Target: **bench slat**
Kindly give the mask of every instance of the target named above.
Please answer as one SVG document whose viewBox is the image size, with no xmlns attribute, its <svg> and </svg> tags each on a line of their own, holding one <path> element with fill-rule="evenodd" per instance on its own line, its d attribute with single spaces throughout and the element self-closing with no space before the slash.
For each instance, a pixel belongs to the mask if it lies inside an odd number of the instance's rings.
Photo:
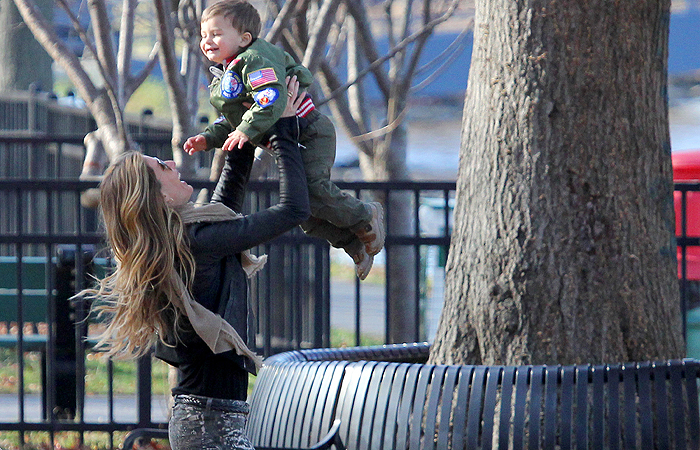
<svg viewBox="0 0 700 450">
<path fill-rule="evenodd" d="M 684 364 L 685 376 L 684 376 L 686 391 L 687 391 L 685 396 L 688 400 L 688 409 L 690 413 L 690 425 L 689 429 L 696 431 L 693 433 L 691 432 L 689 448 L 696 448 L 700 449 L 700 415 L 692 413 L 699 410 L 699 404 L 698 381 L 697 383 L 699 369 L 696 364 Z"/>
<path fill-rule="evenodd" d="M 321 400 L 321 396 L 325 397 L 326 394 L 321 392 L 321 389 L 324 384 L 324 380 L 328 378 L 327 370 L 329 370 L 330 362 L 325 361 L 318 364 L 316 375 L 311 381 L 304 398 L 310 400 L 305 407 L 299 410 L 301 416 L 299 429 L 300 431 L 296 445 L 300 447 L 306 447 L 318 441 L 318 438 L 310 442 L 311 428 L 314 422 L 318 420 L 318 415 L 322 415 L 323 407 L 317 408 L 318 401 Z"/>
<path fill-rule="evenodd" d="M 370 378 L 365 396 L 366 399 L 364 407 L 364 413 L 359 416 L 360 423 L 357 427 L 359 430 L 359 440 L 358 449 L 369 449 L 373 448 L 372 444 L 374 440 L 373 436 L 375 432 L 381 433 L 382 432 L 374 429 L 374 418 L 377 413 L 377 409 L 383 408 L 379 402 L 379 393 L 382 381 L 387 370 L 388 362 L 378 362 L 375 367 Z"/>
<path fill-rule="evenodd" d="M 680 365 L 674 365 L 669 367 L 670 383 L 669 387 L 671 395 L 671 400 L 674 405 L 683 405 L 683 385 L 682 381 L 683 369 Z M 686 440 L 685 429 L 685 412 L 683 408 L 675 407 L 673 418 L 675 427 L 675 448 L 684 448 Z"/>
<path fill-rule="evenodd" d="M 522 450 L 524 442 L 525 436 L 526 415 L 527 395 L 529 379 L 529 367 L 525 366 L 516 368 L 515 394 L 515 398 L 513 422 L 513 450 Z"/>
<path fill-rule="evenodd" d="M 395 446 L 390 448 L 408 448 L 408 437 L 410 429 L 409 427 L 412 405 L 412 401 L 416 388 L 418 378 L 422 365 L 418 364 L 412 364 L 409 368 L 406 374 L 405 382 L 401 391 L 401 396 L 399 403 L 398 414 L 396 420 L 396 437 Z"/>
<path fill-rule="evenodd" d="M 383 372 L 377 392 L 377 397 L 373 420 L 370 443 L 368 448 L 381 448 L 386 435 L 386 428 L 388 424 L 388 415 L 390 411 L 392 388 L 394 385 L 394 378 L 398 365 L 397 363 L 386 363 Z"/>
<path fill-rule="evenodd" d="M 437 424 L 441 395 L 443 391 L 443 379 L 446 372 L 447 366 L 436 366 L 433 371 L 431 377 L 429 389 L 427 396 L 427 405 L 424 412 L 425 418 L 425 430 L 434 430 Z M 436 436 L 432 433 L 428 433 L 423 436 L 424 441 L 420 447 L 424 449 L 433 449 Z M 422 426 L 419 423 L 418 428 Z M 416 433 L 420 436 L 420 432 Z"/>
<path fill-rule="evenodd" d="M 591 442 L 594 448 L 604 448 L 605 398 L 605 367 L 599 365 L 591 367 L 590 372 L 592 379 L 592 387 L 591 391 L 592 395 L 591 412 L 591 423 L 592 427 Z"/>
<path fill-rule="evenodd" d="M 652 409 L 651 392 L 651 373 L 649 363 L 643 363 L 638 365 L 637 373 L 638 381 L 638 388 L 640 419 L 641 443 L 642 450 L 649 450 L 653 449 L 654 438 L 653 431 L 653 418 L 651 413 Z"/>
<path fill-rule="evenodd" d="M 483 416 L 481 437 L 482 436 L 481 448 L 491 448 L 494 429 L 496 408 L 499 401 L 498 396 L 498 387 L 501 381 L 501 375 L 502 367 L 498 366 L 488 368 L 486 379 L 486 386 L 482 416 Z"/>
<path fill-rule="evenodd" d="M 383 433 L 383 448 L 394 448 L 396 433 L 396 426 L 398 422 L 398 416 L 402 391 L 403 393 L 407 373 L 411 365 L 405 364 L 399 364 L 395 369 L 390 389 L 385 422 Z"/>
<path fill-rule="evenodd" d="M 321 422 L 315 421 L 312 427 L 312 437 L 317 440 L 330 428 L 336 419 L 336 406 L 338 405 L 341 387 L 346 371 L 346 366 L 350 363 L 347 361 L 333 361 L 333 368 L 328 385 L 323 387 L 322 391 L 327 393 L 326 397 L 317 403 L 317 410 L 322 411 Z"/>
<path fill-rule="evenodd" d="M 531 368 L 530 375 L 530 384 L 529 425 L 529 448 L 540 448 L 540 443 L 539 442 L 541 433 L 539 416 L 540 417 L 542 410 L 542 404 L 544 377 L 544 367 L 540 366 L 535 366 Z"/>
<path fill-rule="evenodd" d="M 623 437 L 624 441 L 622 448 L 633 450 L 637 448 L 636 435 L 636 410 L 637 408 L 635 396 L 636 384 L 636 374 L 634 370 L 634 365 L 628 364 L 623 365 L 621 370 L 624 396 L 625 402 L 623 406 L 624 416 L 624 433 Z"/>
<path fill-rule="evenodd" d="M 442 420 L 442 418 L 450 418 L 453 405 L 453 396 L 459 373 L 459 367 L 455 366 L 449 366 L 447 369 L 443 384 L 443 391 L 441 401 L 440 420 L 436 446 L 439 449 L 443 449 L 448 448 L 449 438 L 449 430 L 450 420 Z"/>
<path fill-rule="evenodd" d="M 479 429 L 481 422 L 481 408 L 483 399 L 485 378 L 487 367 L 483 366 L 475 367 L 471 383 L 471 389 L 468 406 L 466 433 L 467 442 L 467 448 L 478 448 Z"/>
</svg>

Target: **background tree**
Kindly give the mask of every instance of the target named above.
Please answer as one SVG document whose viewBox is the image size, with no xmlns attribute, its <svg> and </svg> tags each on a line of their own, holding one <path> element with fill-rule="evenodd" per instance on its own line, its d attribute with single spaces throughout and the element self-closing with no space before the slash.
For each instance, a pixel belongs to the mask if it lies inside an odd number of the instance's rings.
<svg viewBox="0 0 700 450">
<path fill-rule="evenodd" d="M 0 91 L 15 90 L 28 90 L 32 83 L 38 88 L 48 91 L 53 91 L 52 59 L 33 37 L 32 33 L 24 24 L 12 0 L 0 0 L 0 60 L 4 63 L 0 67 Z M 53 7 L 53 2 L 48 0 L 38 0 L 37 5 L 44 13 L 50 17 L 50 13 Z"/>
<path fill-rule="evenodd" d="M 671 159 L 667 103 L 667 58 L 670 0 L 641 0 L 637 2 L 516 0 L 478 0 L 473 53 L 465 104 L 454 230 L 447 269 L 445 305 L 431 356 L 432 362 L 501 364 L 590 363 L 676 358 L 684 354 L 675 254 Z"/>
<path fill-rule="evenodd" d="M 173 10 L 172 2 L 156 1 L 157 41 L 145 66 L 136 73 L 132 73 L 135 15 L 138 4 L 137 0 L 122 0 L 120 6 L 121 13 L 117 26 L 110 18 L 116 3 L 100 1 L 87 1 L 87 7 L 90 17 L 90 29 L 85 29 L 72 9 L 69 0 L 60 0 L 56 3 L 65 10 L 87 50 L 95 60 L 100 75 L 94 77 L 84 68 L 81 62 L 57 36 L 50 22 L 39 9 L 36 0 L 14 0 L 25 23 L 40 44 L 65 71 L 97 124 L 97 130 L 87 135 L 85 140 L 87 151 L 81 178 L 101 175 L 107 162 L 112 160 L 126 149 L 135 147 L 125 123 L 124 108 L 135 90 L 141 85 L 158 61 L 159 55 L 172 100 L 173 107 L 173 154 L 186 175 L 192 172 L 192 160 L 182 158 L 181 142 L 194 131 L 194 114 L 187 110 L 191 98 L 190 79 L 198 77 L 201 73 L 199 49 L 190 43 L 198 39 L 198 32 L 193 34 L 189 28 L 180 34 L 189 42 L 184 46 L 186 55 L 197 49 L 196 58 L 181 58 L 188 63 L 179 69 L 175 55 L 175 35 L 181 23 L 193 23 L 188 18 L 180 22 L 171 11 L 179 11 L 185 16 L 192 15 L 191 11 L 201 11 L 202 0 L 185 0 L 175 3 Z M 118 40 L 113 40 L 116 33 Z"/>
<path fill-rule="evenodd" d="M 453 15 L 458 6 L 470 3 L 457 0 L 393 0 L 384 2 L 349 0 L 305 0 L 301 1 L 269 1 L 275 21 L 265 38 L 273 43 L 279 41 L 314 73 L 325 98 L 320 103 L 328 102 L 335 120 L 351 138 L 359 153 L 361 170 L 365 179 L 371 181 L 393 181 L 410 179 L 406 162 L 407 134 L 406 115 L 419 72 L 429 82 L 431 71 L 419 64 L 426 42 L 436 29 Z M 415 272 L 403 268 L 415 265 L 414 248 L 395 245 L 386 249 L 386 265 L 389 275 L 389 294 L 387 315 L 389 319 L 388 342 L 403 342 L 419 339 L 419 327 L 415 302 Z M 378 198 L 390 208 L 388 227 L 394 235 L 413 235 L 415 225 L 409 206 L 412 201 L 412 194 L 393 193 L 390 198 Z M 366 93 L 371 83 L 376 85 L 380 93 L 379 105 L 369 104 Z M 455 49 L 449 48 L 434 59 L 444 62 Z M 380 57 L 379 41 L 387 39 L 389 50 Z M 346 55 L 348 71 L 341 71 L 339 62 Z M 471 30 L 471 23 L 467 23 L 457 43 Z"/>
</svg>

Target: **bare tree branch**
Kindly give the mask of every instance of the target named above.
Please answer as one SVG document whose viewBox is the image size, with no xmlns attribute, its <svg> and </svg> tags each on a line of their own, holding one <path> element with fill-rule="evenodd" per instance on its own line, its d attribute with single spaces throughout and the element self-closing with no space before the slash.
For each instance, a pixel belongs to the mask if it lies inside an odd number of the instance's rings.
<svg viewBox="0 0 700 450">
<path fill-rule="evenodd" d="M 295 12 L 294 7 L 294 1 L 287 1 L 283 6 L 270 29 L 266 35 L 265 40 L 274 43 L 278 42 L 281 38 L 282 32 L 287 25 L 289 21 L 293 16 Z"/>
<path fill-rule="evenodd" d="M 420 56 L 428 38 L 436 26 L 450 18 L 454 13 L 461 0 L 453 0 L 447 11 L 438 18 L 434 20 L 429 20 L 430 14 L 429 0 L 425 0 L 424 9 L 424 23 L 422 36 L 417 39 L 417 45 L 412 54 L 411 59 L 406 69 L 403 73 L 404 79 L 409 83 L 418 64 Z M 408 88 L 407 84 L 404 88 Z"/>
<path fill-rule="evenodd" d="M 430 84 L 460 55 L 464 48 L 466 37 L 469 31 L 471 31 L 473 26 L 473 18 L 470 19 L 465 28 L 455 40 L 448 47 L 445 52 L 443 52 L 436 58 L 422 67 L 417 69 L 414 73 L 418 74 L 431 65 L 440 57 L 446 54 L 449 49 L 449 55 L 446 60 L 441 63 L 431 74 L 418 84 L 411 87 L 411 93 L 418 92 Z"/>
<path fill-rule="evenodd" d="M 117 89 L 114 84 L 118 81 L 115 77 L 111 77 L 108 72 L 109 68 L 104 66 L 103 61 L 98 59 L 97 66 L 104 81 L 104 88 L 110 100 L 110 105 L 112 109 L 117 130 L 124 143 L 128 141 L 126 128 L 123 119 L 123 108 L 118 96 Z M 93 45 L 89 38 L 85 29 L 81 26 L 77 17 L 73 14 L 65 0 L 58 0 L 60 5 L 65 11 L 69 17 L 84 44 L 96 55 L 99 50 Z"/>
<path fill-rule="evenodd" d="M 160 47 L 160 43 L 157 41 L 150 52 L 148 60 L 143 68 L 134 76 L 129 75 L 124 83 L 124 98 L 129 99 L 133 94 L 143 83 L 151 73 L 158 61 L 158 54 Z"/>
<path fill-rule="evenodd" d="M 126 87 L 127 83 L 130 78 L 130 73 L 134 32 L 133 34 L 135 10 L 137 5 L 137 0 L 123 0 L 122 13 L 119 36 L 119 41 L 117 57 L 118 91 L 118 97 L 120 105 L 124 106 L 128 97 L 126 94 Z"/>
<path fill-rule="evenodd" d="M 369 73 L 375 70 L 385 62 L 391 59 L 398 53 L 404 50 L 409 45 L 417 39 L 424 35 L 429 35 L 434 29 L 438 25 L 449 19 L 454 11 L 454 7 L 448 12 L 437 18 L 432 20 L 428 24 L 412 34 L 398 44 L 385 55 L 377 59 L 355 77 L 332 91 L 318 106 L 322 105 L 335 98 L 340 94 L 347 90 L 351 86 Z M 456 7 L 460 0 L 453 0 L 453 6 Z M 352 4 L 351 0 L 348 4 Z"/>
<path fill-rule="evenodd" d="M 380 59 L 377 49 L 376 42 L 370 30 L 370 24 L 361 1 L 353 0 L 346 0 L 345 3 L 351 16 L 354 18 L 357 28 L 358 35 L 360 39 L 361 45 L 365 52 L 368 61 L 374 62 Z M 368 67 L 374 76 L 385 100 L 389 98 L 390 94 L 390 82 L 385 72 L 381 70 L 381 63 L 376 65 L 372 64 Z M 363 77 L 367 73 L 360 75 Z"/>
<path fill-rule="evenodd" d="M 340 0 L 325 0 L 322 5 L 310 34 L 309 41 L 302 63 L 305 66 L 313 73 L 318 66 L 319 62 L 325 54 L 325 48 L 328 34 L 335 20 L 335 16 Z"/>
<path fill-rule="evenodd" d="M 105 80 L 114 86 L 117 78 L 117 67 L 112 40 L 111 25 L 107 14 L 105 1 L 101 0 L 88 0 L 88 10 L 90 14 L 95 42 L 96 56 L 105 73 Z"/>
<path fill-rule="evenodd" d="M 98 95 L 97 89 L 88 75 L 82 67 L 79 60 L 60 38 L 56 34 L 53 30 L 52 26 L 46 20 L 33 2 L 26 0 L 13 0 L 25 23 L 32 32 L 35 37 L 42 45 L 53 59 L 62 66 L 78 91 L 79 95 L 84 99 L 89 106 Z"/>
<path fill-rule="evenodd" d="M 353 119 L 351 112 L 345 98 L 338 98 L 336 97 L 330 106 L 337 108 L 338 112 L 335 116 L 341 120 L 344 127 L 348 132 L 350 136 L 357 136 L 363 134 L 359 124 Z M 324 77 L 325 83 L 331 90 L 336 90 L 339 83 L 332 69 L 325 60 L 320 65 L 320 74 Z M 361 152 L 371 156 L 373 153 L 373 146 L 367 141 L 362 141 L 357 144 Z"/>
</svg>

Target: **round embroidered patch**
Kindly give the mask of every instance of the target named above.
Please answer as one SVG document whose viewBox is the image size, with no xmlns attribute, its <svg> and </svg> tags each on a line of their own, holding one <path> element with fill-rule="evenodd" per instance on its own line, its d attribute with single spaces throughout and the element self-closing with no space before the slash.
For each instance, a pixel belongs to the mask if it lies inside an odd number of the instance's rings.
<svg viewBox="0 0 700 450">
<path fill-rule="evenodd" d="M 273 104 L 277 99 L 279 97 L 279 93 L 277 89 L 273 88 L 267 88 L 254 94 L 254 99 L 259 106 L 263 108 Z"/>
<path fill-rule="evenodd" d="M 243 88 L 243 84 L 239 75 L 231 71 L 227 71 L 224 75 L 221 82 L 222 96 L 229 99 L 235 98 L 241 93 Z"/>
</svg>

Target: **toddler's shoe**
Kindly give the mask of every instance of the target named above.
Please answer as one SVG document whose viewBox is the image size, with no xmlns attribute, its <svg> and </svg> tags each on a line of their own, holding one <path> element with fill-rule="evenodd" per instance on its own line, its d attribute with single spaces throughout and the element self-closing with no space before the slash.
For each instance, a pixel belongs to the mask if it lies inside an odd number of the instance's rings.
<svg viewBox="0 0 700 450">
<path fill-rule="evenodd" d="M 368 255 L 373 256 L 379 253 L 383 248 L 385 240 L 385 230 L 384 215 L 382 205 L 377 202 L 372 202 L 368 204 L 372 212 L 371 218 L 368 224 L 362 227 L 355 232 L 361 242 L 365 245 L 365 249 Z"/>
<path fill-rule="evenodd" d="M 368 275 L 372 267 L 373 263 L 373 256 L 368 255 L 363 246 L 358 254 L 352 256 L 353 260 L 356 266 L 355 268 L 357 277 L 361 280 L 364 280 Z"/>
</svg>

